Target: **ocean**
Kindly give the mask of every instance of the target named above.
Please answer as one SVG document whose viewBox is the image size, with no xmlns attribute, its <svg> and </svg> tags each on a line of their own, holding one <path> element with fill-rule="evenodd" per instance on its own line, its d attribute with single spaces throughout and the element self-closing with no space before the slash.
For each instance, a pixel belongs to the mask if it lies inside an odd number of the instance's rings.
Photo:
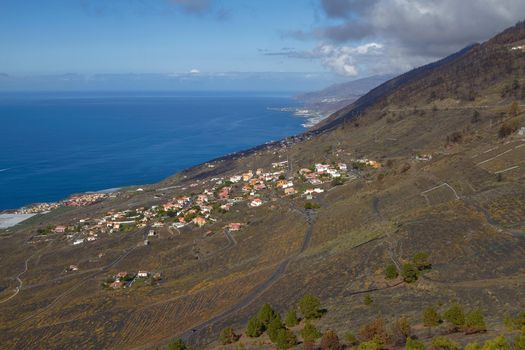
<svg viewBox="0 0 525 350">
<path fill-rule="evenodd" d="M 31 203 L 56 201 L 75 193 L 157 182 L 181 170 L 226 154 L 302 132 L 304 119 L 296 117 L 291 113 L 274 110 L 283 107 L 298 107 L 299 103 L 283 93 L 212 93 L 208 92 L 190 93 L 98 93 L 0 93 L 0 210 L 20 207 Z"/>
</svg>

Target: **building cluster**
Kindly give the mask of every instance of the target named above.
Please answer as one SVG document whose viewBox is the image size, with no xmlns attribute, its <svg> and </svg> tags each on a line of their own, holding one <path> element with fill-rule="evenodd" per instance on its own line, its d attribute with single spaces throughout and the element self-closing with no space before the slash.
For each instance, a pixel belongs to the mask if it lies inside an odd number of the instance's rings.
<svg viewBox="0 0 525 350">
<path fill-rule="evenodd" d="M 272 163 L 270 171 L 260 168 L 224 177 L 218 177 L 192 183 L 181 189 L 193 193 L 181 195 L 168 199 L 164 203 L 147 208 L 143 207 L 118 211 L 113 210 L 106 213 L 103 217 L 92 219 L 86 218 L 72 225 L 60 225 L 55 227 L 54 233 L 65 233 L 72 244 L 77 245 L 97 240 L 100 234 L 113 234 L 119 232 L 124 232 L 148 226 L 152 228 L 167 226 L 178 230 L 188 225 L 196 227 L 201 227 L 218 221 L 221 213 L 229 212 L 233 206 L 244 204 L 249 208 L 259 207 L 277 198 L 300 194 L 309 199 L 325 190 L 319 186 L 336 179 L 348 179 L 351 175 L 345 163 L 316 163 L 313 167 L 300 169 L 294 176 L 287 176 L 288 160 Z M 99 200 L 104 196 L 90 194 L 71 198 L 70 203 L 87 203 Z M 366 159 L 353 160 L 352 166 L 358 165 L 376 168 L 381 166 L 379 162 Z M 230 231 L 238 231 L 244 225 L 236 223 L 225 223 L 223 227 Z M 200 192 L 195 193 L 195 188 L 202 188 Z M 146 237 L 145 244 L 149 243 Z"/>
<path fill-rule="evenodd" d="M 90 205 L 100 201 L 108 197 L 109 195 L 110 194 L 102 193 L 85 193 L 87 194 L 76 195 L 69 198 L 63 201 L 62 204 L 65 206 L 71 206 L 78 207 Z"/>
<path fill-rule="evenodd" d="M 94 204 L 103 200 L 109 197 L 114 197 L 118 194 L 116 193 L 89 193 L 77 195 L 72 196 L 62 201 L 54 203 L 38 203 L 27 206 L 19 209 L 14 212 L 16 214 L 38 214 L 45 213 L 63 206 L 78 207 L 86 206 Z"/>
<path fill-rule="evenodd" d="M 47 212 L 57 208 L 60 206 L 60 203 L 36 203 L 36 204 L 18 209 L 15 213 L 16 214 L 35 214 Z"/>
<path fill-rule="evenodd" d="M 428 161 L 432 160 L 432 155 L 430 154 L 417 154 L 415 157 L 416 160 L 419 161 Z"/>
<path fill-rule="evenodd" d="M 137 280 L 146 280 L 152 283 L 158 282 L 162 280 L 162 276 L 160 272 L 152 273 L 148 271 L 140 270 L 136 273 L 128 273 L 127 271 L 123 271 L 119 272 L 115 275 L 110 277 L 102 283 L 102 286 L 106 288 L 116 289 L 127 288 L 131 287 Z"/>
</svg>

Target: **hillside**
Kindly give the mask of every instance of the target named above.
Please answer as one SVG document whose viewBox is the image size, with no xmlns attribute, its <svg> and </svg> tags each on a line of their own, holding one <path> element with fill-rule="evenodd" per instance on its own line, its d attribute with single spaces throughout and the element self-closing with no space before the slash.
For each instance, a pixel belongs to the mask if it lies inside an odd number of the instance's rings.
<svg viewBox="0 0 525 350">
<path fill-rule="evenodd" d="M 503 335 L 509 343 L 518 342 L 525 304 L 525 85 L 525 50 L 512 48 L 525 39 L 525 23 L 521 23 L 486 42 L 469 47 L 452 56 L 390 80 L 336 113 L 312 132 L 207 162 L 153 185 L 124 189 L 79 207 L 65 205 L 40 214 L 8 230 L 0 231 L 0 264 L 5 274 L 0 278 L 0 341 L 5 349 L 46 348 L 80 348 L 141 349 L 162 347 L 179 338 L 199 349 L 225 348 L 217 339 L 222 329 L 229 326 L 242 337 L 226 348 L 275 349 L 267 333 L 255 338 L 246 335 L 247 322 L 267 302 L 283 317 L 290 308 L 305 316 L 296 305 L 308 292 L 320 298 L 312 322 L 322 333 L 332 329 L 347 346 L 365 343 L 361 348 L 405 348 L 406 335 L 395 324 L 402 316 L 409 324 L 409 335 L 428 348 L 442 335 L 462 346 Z M 460 304 L 471 320 L 453 324 L 445 311 L 454 303 Z M 299 341 L 291 347 L 299 349 L 313 344 L 300 334 L 306 323 L 287 327 Z M 427 326 L 421 313 L 431 306 L 447 320 Z M 358 336 L 355 342 L 342 337 L 349 332 Z M 484 326 L 475 318 L 477 310 L 484 316 Z"/>
</svg>

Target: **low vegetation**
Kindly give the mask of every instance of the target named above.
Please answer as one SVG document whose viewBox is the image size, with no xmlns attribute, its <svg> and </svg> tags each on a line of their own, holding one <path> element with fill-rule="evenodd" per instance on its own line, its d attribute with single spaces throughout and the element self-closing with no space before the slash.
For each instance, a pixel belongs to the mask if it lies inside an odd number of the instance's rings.
<svg viewBox="0 0 525 350">
<path fill-rule="evenodd" d="M 317 319 L 322 316 L 320 299 L 312 294 L 306 294 L 298 303 L 304 319 L 300 320 L 297 316 L 295 309 L 288 310 L 283 323 L 280 314 L 268 304 L 264 304 L 256 315 L 252 316 L 248 322 L 245 333 L 249 337 L 259 337 L 266 333 L 270 342 L 274 344 L 277 349 L 289 349 L 301 342 L 304 349 L 338 350 L 342 349 L 377 350 L 395 348 L 404 348 L 408 350 L 459 350 L 463 348 L 457 342 L 447 337 L 446 333 L 455 333 L 461 331 L 466 335 L 483 332 L 487 330 L 483 314 L 478 308 L 465 312 L 463 306 L 457 302 L 450 303 L 445 309 L 442 316 L 437 308 L 429 306 L 422 310 L 420 320 L 411 320 L 408 316 L 402 315 L 388 323 L 384 317 L 379 317 L 360 327 L 357 337 L 352 331 L 347 332 L 341 340 L 337 332 L 330 328 L 323 331 L 316 326 Z M 525 343 L 525 311 L 515 317 L 507 316 L 505 323 L 510 331 L 519 330 L 511 342 L 507 337 L 500 335 L 488 340 L 481 345 L 475 342 L 468 343 L 463 349 L 468 350 L 523 350 Z M 227 345 L 237 342 L 240 337 L 231 327 L 226 327 L 221 332 L 219 339 L 220 344 Z M 418 322 L 428 329 L 428 337 L 419 340 L 414 331 L 414 322 Z M 171 343 L 169 349 L 189 349 L 184 343 L 179 340 Z M 444 324 L 440 335 L 433 337 L 431 330 L 439 327 Z M 291 329 L 302 324 L 302 328 L 296 333 Z M 423 258 L 421 266 L 428 266 L 428 261 Z M 244 344 L 240 344 L 238 348 L 243 348 Z M 373 299 L 367 294 L 368 300 Z"/>
</svg>

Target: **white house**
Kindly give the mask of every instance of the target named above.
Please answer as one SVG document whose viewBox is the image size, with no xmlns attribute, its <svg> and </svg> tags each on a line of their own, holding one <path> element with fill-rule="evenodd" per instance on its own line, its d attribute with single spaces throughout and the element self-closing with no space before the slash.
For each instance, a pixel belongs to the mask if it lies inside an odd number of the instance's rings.
<svg viewBox="0 0 525 350">
<path fill-rule="evenodd" d="M 323 173 L 329 170 L 329 165 L 323 164 L 317 163 L 319 164 L 315 164 L 315 168 L 317 173 Z"/>
<path fill-rule="evenodd" d="M 285 183 L 282 186 L 283 189 L 289 188 L 294 186 L 292 185 L 294 185 L 292 181 L 289 181 Z"/>
<path fill-rule="evenodd" d="M 232 177 L 231 175 L 230 180 L 232 183 L 236 183 L 240 181 L 241 181 L 242 177 L 243 176 L 237 175 L 233 176 Z"/>
<path fill-rule="evenodd" d="M 138 271 L 137 276 L 137 277 L 142 278 L 147 278 L 149 276 L 149 272 L 145 271 Z"/>
<path fill-rule="evenodd" d="M 256 198 L 251 201 L 250 206 L 254 207 L 258 207 L 262 205 L 263 203 L 261 199 L 260 198 Z"/>
</svg>

